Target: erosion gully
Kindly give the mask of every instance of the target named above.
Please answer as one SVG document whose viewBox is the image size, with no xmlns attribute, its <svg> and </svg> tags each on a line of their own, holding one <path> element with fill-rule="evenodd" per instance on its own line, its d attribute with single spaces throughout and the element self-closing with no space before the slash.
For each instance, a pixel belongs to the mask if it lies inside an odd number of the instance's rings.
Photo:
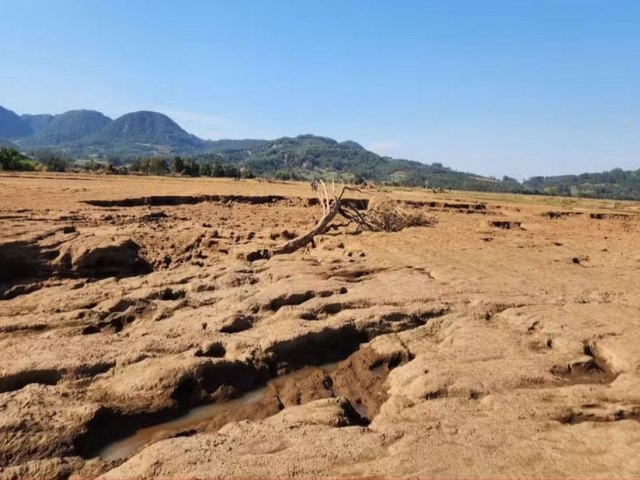
<svg viewBox="0 0 640 480">
<path fill-rule="evenodd" d="M 349 425 L 368 425 L 387 398 L 385 383 L 390 370 L 413 359 L 413 355 L 401 342 L 395 351 L 379 354 L 368 342 L 377 336 L 413 329 L 425 325 L 428 319 L 446 313 L 442 311 L 435 314 L 412 315 L 405 321 L 383 327 L 379 324 L 360 330 L 351 325 L 319 332 L 312 337 L 306 336 L 279 346 L 270 352 L 270 372 L 264 380 L 246 380 L 256 366 L 245 366 L 215 385 L 216 389 L 232 387 L 234 398 L 207 404 L 182 403 L 188 407 L 134 416 L 123 415 L 105 408 L 104 412 L 87 425 L 87 432 L 75 442 L 77 452 L 85 458 L 99 457 L 107 461 L 127 459 L 145 446 L 163 439 L 216 431 L 231 421 L 264 419 L 277 413 L 286 407 L 298 405 L 321 398 L 342 397 L 348 400 L 351 406 L 348 413 Z M 186 391 L 202 388 L 202 384 L 188 381 Z M 187 398 L 184 384 L 178 387 L 181 399 Z M 284 363 L 290 366 L 285 374 L 279 367 Z"/>
</svg>

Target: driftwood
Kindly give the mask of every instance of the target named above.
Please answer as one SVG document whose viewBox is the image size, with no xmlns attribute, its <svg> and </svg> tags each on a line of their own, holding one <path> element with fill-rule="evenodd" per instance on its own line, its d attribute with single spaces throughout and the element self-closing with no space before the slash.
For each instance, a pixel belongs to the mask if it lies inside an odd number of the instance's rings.
<svg viewBox="0 0 640 480">
<path fill-rule="evenodd" d="M 313 228 L 308 232 L 289 241 L 284 244 L 277 247 L 272 250 L 272 255 L 285 254 L 292 253 L 310 243 L 316 235 L 325 233 L 329 227 L 330 223 L 339 212 L 341 208 L 341 200 L 347 187 L 343 187 L 340 195 L 336 195 L 335 190 L 335 184 L 333 191 L 334 196 L 333 203 L 330 201 L 328 191 L 325 183 L 321 180 L 320 184 L 323 190 L 322 192 L 318 191 L 318 195 L 323 208 L 323 216 Z"/>
<path fill-rule="evenodd" d="M 321 180 L 317 191 L 320 202 L 323 208 L 323 215 L 316 225 L 309 231 L 273 249 L 269 255 L 290 254 L 312 242 L 315 236 L 323 234 L 336 227 L 330 223 L 338 214 L 346 219 L 347 223 L 341 226 L 347 226 L 355 222 L 357 230 L 380 231 L 394 232 L 410 226 L 433 225 L 436 221 L 424 217 L 420 212 L 412 213 L 402 210 L 390 196 L 374 197 L 370 201 L 366 212 L 362 212 L 348 202 L 343 201 L 344 192 L 351 191 L 362 193 L 358 188 L 342 186 L 340 194 L 336 194 L 335 184 L 332 184 L 333 190 L 333 198 L 331 200 L 326 184 Z"/>
</svg>

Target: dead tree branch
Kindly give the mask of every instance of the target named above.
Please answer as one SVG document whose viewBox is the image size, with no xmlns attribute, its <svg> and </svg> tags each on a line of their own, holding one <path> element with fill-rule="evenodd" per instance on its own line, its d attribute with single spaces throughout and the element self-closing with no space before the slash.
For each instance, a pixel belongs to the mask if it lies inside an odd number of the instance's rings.
<svg viewBox="0 0 640 480">
<path fill-rule="evenodd" d="M 323 181 L 319 181 L 322 187 L 322 193 L 318 193 L 320 201 L 323 207 L 323 215 L 314 228 L 304 234 L 293 239 L 288 242 L 273 249 L 272 255 L 286 254 L 291 253 L 305 246 L 312 241 L 315 236 L 326 232 L 331 222 L 340 210 L 341 202 L 345 189 L 344 187 L 339 196 L 335 192 L 335 185 L 333 190 L 334 198 L 332 205 L 326 185 Z"/>
<path fill-rule="evenodd" d="M 334 183 L 332 187 L 333 200 L 331 200 L 326 184 L 320 181 L 322 189 L 318 188 L 318 196 L 323 209 L 323 215 L 316 225 L 308 232 L 293 239 L 288 242 L 273 249 L 271 254 L 275 255 L 292 253 L 310 243 L 316 235 L 324 234 L 330 229 L 332 221 L 338 214 L 343 217 L 350 223 L 355 223 L 357 230 L 380 231 L 395 232 L 411 226 L 418 226 L 433 225 L 436 220 L 427 218 L 420 212 L 409 212 L 400 208 L 395 200 L 387 194 L 369 200 L 367 210 L 363 212 L 348 202 L 343 202 L 344 192 L 353 191 L 362 193 L 358 188 L 343 186 L 338 196 Z"/>
</svg>

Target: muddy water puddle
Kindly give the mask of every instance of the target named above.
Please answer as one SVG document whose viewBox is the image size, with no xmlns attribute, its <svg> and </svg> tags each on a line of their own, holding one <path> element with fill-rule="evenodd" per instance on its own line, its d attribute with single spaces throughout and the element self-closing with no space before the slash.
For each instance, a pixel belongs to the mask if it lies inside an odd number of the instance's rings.
<svg viewBox="0 0 640 480">
<path fill-rule="evenodd" d="M 274 378 L 260 388 L 256 388 L 233 400 L 196 407 L 177 418 L 140 429 L 128 437 L 109 443 L 99 451 L 98 456 L 106 460 L 127 459 L 147 445 L 165 439 L 180 436 L 188 436 L 205 432 L 214 432 L 231 422 L 245 420 L 258 421 L 274 415 L 286 407 L 299 405 L 323 398 L 342 397 L 347 401 L 353 414 L 350 418 L 354 425 L 367 425 L 376 416 L 387 397 L 385 383 L 390 371 L 397 366 L 413 359 L 413 354 L 404 348 L 392 353 L 380 354 L 368 346 L 361 346 L 342 361 L 315 366 L 306 366 Z"/>
<path fill-rule="evenodd" d="M 192 408 L 183 415 L 173 420 L 140 429 L 129 437 L 112 442 L 99 452 L 98 456 L 103 459 L 109 461 L 128 458 L 144 446 L 155 441 L 181 435 L 188 435 L 195 432 L 196 427 L 206 422 L 210 422 L 218 418 L 226 416 L 231 412 L 260 403 L 265 397 L 270 385 L 278 387 L 286 382 L 302 380 L 320 368 L 326 375 L 332 372 L 337 368 L 338 363 L 330 363 L 314 367 L 306 367 L 278 377 L 271 380 L 265 386 L 248 392 L 238 398 L 226 402 L 209 404 Z M 239 420 L 236 418 L 232 418 L 228 421 Z"/>
</svg>

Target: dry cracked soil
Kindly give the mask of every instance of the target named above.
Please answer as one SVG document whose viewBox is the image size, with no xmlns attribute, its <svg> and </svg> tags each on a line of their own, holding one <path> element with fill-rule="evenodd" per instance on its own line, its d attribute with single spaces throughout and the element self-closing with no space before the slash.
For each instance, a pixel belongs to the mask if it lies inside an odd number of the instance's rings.
<svg viewBox="0 0 640 480">
<path fill-rule="evenodd" d="M 417 209 L 438 221 L 430 227 L 413 227 L 394 233 L 357 232 L 351 225 L 338 225 L 305 250 L 266 259 L 262 253 L 311 228 L 322 212 L 307 184 L 244 181 L 39 174 L 0 176 L 0 478 L 123 478 L 442 477 L 639 477 L 640 469 L 640 203 L 400 190 L 390 192 L 406 209 Z M 371 188 L 356 199 L 361 208 L 377 191 Z"/>
</svg>

